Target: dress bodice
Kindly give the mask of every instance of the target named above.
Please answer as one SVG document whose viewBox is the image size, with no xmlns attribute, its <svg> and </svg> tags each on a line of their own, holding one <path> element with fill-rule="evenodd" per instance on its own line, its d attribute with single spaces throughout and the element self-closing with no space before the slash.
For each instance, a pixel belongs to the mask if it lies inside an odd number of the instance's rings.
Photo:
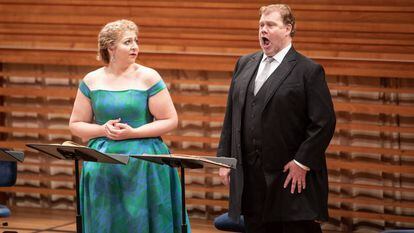
<svg viewBox="0 0 414 233">
<path fill-rule="evenodd" d="M 165 83 L 161 80 L 147 90 L 143 90 L 131 89 L 118 91 L 108 90 L 90 90 L 87 85 L 83 82 L 80 83 L 80 89 L 83 94 L 91 100 L 95 123 L 102 125 L 106 123 L 108 120 L 112 120 L 120 118 L 122 123 L 126 123 L 132 127 L 138 127 L 154 120 L 149 110 L 148 103 L 148 99 L 162 90 L 166 87 Z"/>
</svg>

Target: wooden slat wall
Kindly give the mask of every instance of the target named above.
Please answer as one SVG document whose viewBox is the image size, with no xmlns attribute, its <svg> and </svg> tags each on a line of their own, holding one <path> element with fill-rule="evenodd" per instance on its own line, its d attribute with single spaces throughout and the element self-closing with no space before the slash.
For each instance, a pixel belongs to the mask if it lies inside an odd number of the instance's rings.
<svg viewBox="0 0 414 233">
<path fill-rule="evenodd" d="M 258 8 L 270 1 L 213 1 L 201 0 L 191 1 L 165 0 L 145 1 L 17 0 L 0 2 L 0 125 L 0 146 L 24 150 L 28 153 L 25 163 L 19 165 L 18 185 L 0 190 L 10 194 L 9 205 L 70 209 L 74 209 L 73 168 L 70 162 L 52 160 L 25 148 L 27 142 L 59 142 L 76 139 L 71 136 L 67 125 L 78 83 L 83 75 L 101 65 L 95 60 L 96 38 L 101 27 L 107 22 L 122 18 L 133 19 L 140 27 L 140 49 L 139 62 L 158 70 L 167 82 L 180 117 L 179 128 L 164 138 L 174 152 L 207 155 L 215 155 L 226 103 L 226 97 L 235 61 L 239 56 L 259 49 L 257 39 Z M 338 120 L 336 132 L 327 153 L 329 170 L 330 192 L 329 203 L 331 220 L 322 227 L 333 230 L 371 232 L 387 228 L 414 227 L 414 68 L 414 7 L 410 0 L 369 0 L 355 1 L 323 0 L 309 1 L 292 0 L 282 1 L 291 5 L 297 18 L 298 32 L 294 39 L 295 48 L 325 66 L 328 83 L 333 97 Z M 216 169 L 191 170 L 186 183 L 190 215 L 211 218 L 227 209 L 228 189 L 221 185 Z"/>
</svg>

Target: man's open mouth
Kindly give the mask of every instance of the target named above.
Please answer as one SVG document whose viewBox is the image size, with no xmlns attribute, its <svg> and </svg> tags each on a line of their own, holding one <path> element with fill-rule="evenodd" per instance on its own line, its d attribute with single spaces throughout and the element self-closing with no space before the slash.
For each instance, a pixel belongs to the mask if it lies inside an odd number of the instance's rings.
<svg viewBox="0 0 414 233">
<path fill-rule="evenodd" d="M 266 46 L 270 44 L 270 40 L 269 39 L 265 37 L 261 37 L 262 43 L 262 44 Z"/>
</svg>

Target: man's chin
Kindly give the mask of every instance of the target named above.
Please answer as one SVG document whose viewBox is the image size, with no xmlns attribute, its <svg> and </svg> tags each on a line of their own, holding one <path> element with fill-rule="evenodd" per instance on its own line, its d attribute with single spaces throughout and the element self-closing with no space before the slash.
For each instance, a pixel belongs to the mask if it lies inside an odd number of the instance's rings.
<svg viewBox="0 0 414 233">
<path fill-rule="evenodd" d="M 270 47 L 268 47 L 261 45 L 262 50 L 265 55 L 268 56 L 274 56 L 276 53 L 273 51 L 275 50 Z"/>
<path fill-rule="evenodd" d="M 263 53 L 268 57 L 272 57 L 276 54 L 273 50 L 269 51 L 267 51 L 263 49 Z"/>
</svg>

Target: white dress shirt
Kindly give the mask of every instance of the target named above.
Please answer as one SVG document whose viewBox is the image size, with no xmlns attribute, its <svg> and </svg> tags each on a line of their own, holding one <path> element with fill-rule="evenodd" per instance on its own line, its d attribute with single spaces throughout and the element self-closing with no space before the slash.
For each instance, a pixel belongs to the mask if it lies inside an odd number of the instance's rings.
<svg viewBox="0 0 414 233">
<path fill-rule="evenodd" d="M 290 42 L 287 47 L 283 48 L 283 49 L 273 56 L 274 60 L 270 65 L 270 68 L 268 77 L 266 79 L 274 72 L 281 63 L 284 58 L 288 52 L 292 45 Z M 263 70 L 265 65 L 265 61 L 264 60 L 268 57 L 264 54 L 263 56 L 257 72 L 256 79 L 258 75 L 261 74 Z"/>
</svg>

